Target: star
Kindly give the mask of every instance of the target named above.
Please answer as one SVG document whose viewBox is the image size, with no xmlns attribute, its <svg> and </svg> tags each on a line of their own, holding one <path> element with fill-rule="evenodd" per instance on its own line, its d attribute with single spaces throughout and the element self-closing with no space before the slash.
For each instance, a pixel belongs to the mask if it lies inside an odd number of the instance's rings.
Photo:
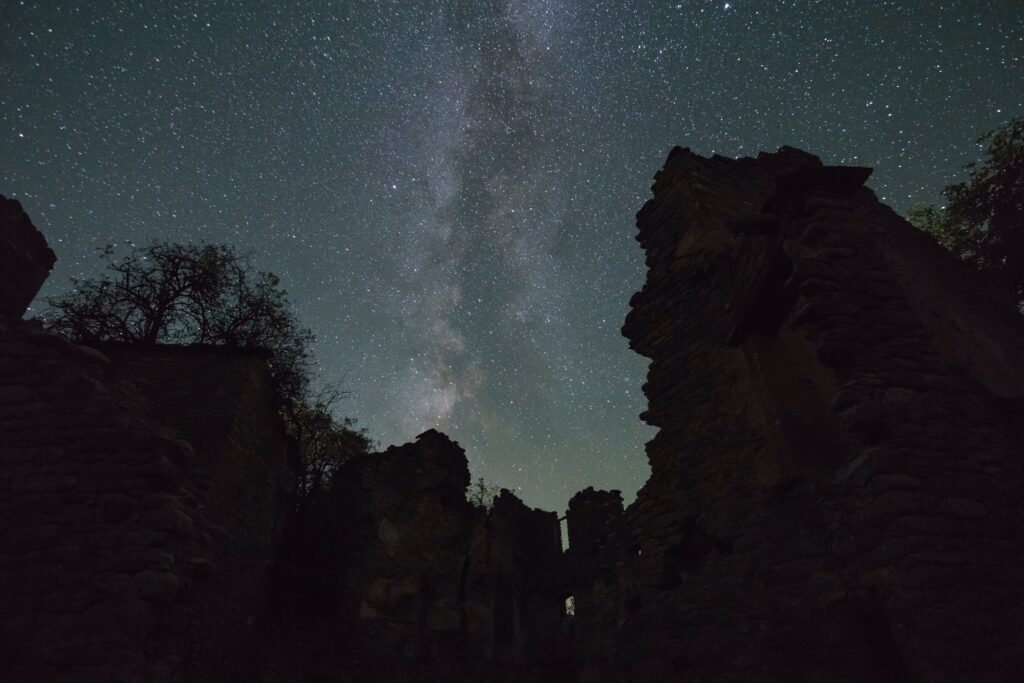
<svg viewBox="0 0 1024 683">
<path fill-rule="evenodd" d="M 820 155 L 827 164 L 876 165 L 872 188 L 902 212 L 917 201 L 938 202 L 943 186 L 964 178 L 964 165 L 980 156 L 974 139 L 1024 111 L 1020 72 L 1024 51 L 1015 3 L 980 3 L 967 14 L 956 2 L 771 2 L 568 3 L 556 0 L 408 3 L 398 12 L 381 3 L 299 4 L 248 3 L 243 10 L 210 3 L 55 3 L 24 0 L 2 15 L 4 103 L 0 113 L 0 193 L 17 198 L 57 251 L 58 263 L 41 295 L 60 293 L 76 278 L 98 274 L 97 246 L 164 240 L 227 242 L 252 253 L 258 267 L 278 274 L 299 317 L 318 336 L 315 349 L 323 381 L 340 381 L 351 396 L 341 407 L 384 445 L 404 442 L 435 426 L 465 446 L 473 473 L 515 490 L 531 505 L 561 511 L 572 493 L 587 486 L 622 489 L 627 503 L 649 474 L 643 446 L 655 433 L 640 421 L 647 364 L 618 334 L 631 296 L 645 281 L 644 254 L 633 238 L 635 213 L 649 196 L 651 180 L 674 144 L 733 157 L 790 144 Z"/>
</svg>

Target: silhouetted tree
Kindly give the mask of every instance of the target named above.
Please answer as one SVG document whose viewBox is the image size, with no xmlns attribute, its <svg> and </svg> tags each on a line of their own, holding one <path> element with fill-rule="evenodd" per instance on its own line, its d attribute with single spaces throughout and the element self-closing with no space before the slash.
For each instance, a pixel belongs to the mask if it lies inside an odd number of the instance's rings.
<svg viewBox="0 0 1024 683">
<path fill-rule="evenodd" d="M 501 487 L 494 482 L 483 477 L 479 477 L 475 482 L 471 483 L 467 491 L 467 500 L 474 505 L 490 510 L 493 505 L 494 500 L 500 495 Z"/>
<path fill-rule="evenodd" d="M 310 347 L 314 338 L 311 331 L 301 326 L 291 310 L 287 297 L 275 274 L 254 270 L 247 254 L 239 254 L 231 246 L 215 244 L 181 244 L 157 241 L 115 259 L 114 248 L 107 246 L 100 254 L 107 262 L 106 273 L 86 280 L 72 279 L 72 291 L 47 299 L 49 308 L 42 316 L 49 329 L 79 341 L 118 341 L 145 344 L 165 343 L 204 344 L 267 349 L 270 354 L 269 364 L 279 394 L 285 402 L 299 401 L 307 394 L 310 381 Z"/>
<path fill-rule="evenodd" d="M 107 264 L 105 273 L 93 279 L 73 279 L 72 291 L 50 298 L 42 319 L 50 330 L 82 342 L 117 341 L 141 344 L 208 344 L 244 348 L 262 348 L 270 352 L 268 362 L 288 429 L 300 446 L 301 468 L 298 490 L 299 506 L 325 487 L 339 465 L 356 454 L 369 452 L 373 445 L 365 430 L 357 427 L 355 419 L 334 417 L 335 404 L 346 394 L 335 385 L 327 385 L 314 395 L 310 390 L 312 332 L 299 324 L 276 275 L 254 269 L 247 254 L 240 254 L 228 245 L 154 242 L 117 259 L 110 245 L 100 252 Z"/>
<path fill-rule="evenodd" d="M 979 270 L 989 274 L 1009 295 L 1024 314 L 1024 117 L 1017 117 L 1003 128 L 987 133 L 977 141 L 986 146 L 985 158 L 979 163 L 968 165 L 969 176 L 967 181 L 947 186 L 943 192 L 948 202 L 945 210 L 921 204 L 912 208 L 909 217 L 916 226 L 929 232 L 942 244 Z"/>
<path fill-rule="evenodd" d="M 302 507 L 328 486 L 333 475 L 342 464 L 357 455 L 369 453 L 373 448 L 373 443 L 365 429 L 357 427 L 357 420 L 347 417 L 335 418 L 335 404 L 347 394 L 334 385 L 327 385 L 314 396 L 292 404 L 288 417 L 289 429 L 298 442 L 302 460 L 298 486 L 298 505 Z"/>
<path fill-rule="evenodd" d="M 944 209 L 928 204 L 922 203 L 911 206 L 907 215 L 909 222 L 918 228 L 932 235 L 940 245 L 951 251 L 954 251 L 954 241 L 950 223 Z"/>
</svg>

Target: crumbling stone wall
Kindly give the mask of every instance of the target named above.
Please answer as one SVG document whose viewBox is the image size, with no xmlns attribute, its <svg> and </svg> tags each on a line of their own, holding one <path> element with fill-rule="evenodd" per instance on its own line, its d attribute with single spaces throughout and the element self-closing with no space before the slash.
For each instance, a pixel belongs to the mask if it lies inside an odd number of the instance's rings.
<svg viewBox="0 0 1024 683">
<path fill-rule="evenodd" d="M 569 546 L 565 556 L 565 569 L 570 578 L 571 595 L 574 612 L 572 620 L 577 660 L 592 663 L 603 661 L 609 654 L 604 649 L 614 641 L 619 624 L 619 614 L 615 606 L 620 602 L 618 569 L 626 561 L 627 549 L 623 544 L 626 534 L 622 496 L 620 491 L 596 491 L 591 487 L 577 493 L 570 499 L 566 516 Z"/>
<path fill-rule="evenodd" d="M 22 316 L 48 276 L 57 259 L 40 232 L 36 229 L 18 201 L 8 199 L 0 194 L 0 316 L 18 318 Z"/>
<path fill-rule="evenodd" d="M 883 205 L 863 186 L 869 169 L 825 167 L 811 155 L 787 148 L 752 159 L 705 158 L 675 148 L 636 220 L 650 271 L 623 329 L 633 348 L 652 360 L 645 390 L 650 406 L 642 417 L 660 430 L 647 449 L 653 474 L 609 539 L 614 601 L 577 603 L 577 623 L 619 624 L 584 662 L 584 680 L 803 680 L 872 681 L 1013 680 L 1024 667 L 1024 614 L 1021 603 L 1021 397 L 1024 387 L 1021 320 L 987 293 L 977 276 Z M 575 591 L 584 593 L 596 584 L 584 573 Z"/>
<path fill-rule="evenodd" d="M 222 681 L 250 654 L 251 627 L 267 600 L 269 573 L 294 478 L 264 359 L 255 355 L 214 349 L 106 345 L 99 349 L 77 345 L 42 330 L 37 323 L 18 320 L 53 264 L 53 254 L 14 201 L 0 200 L 0 523 L 0 669 L 5 680 Z"/>
<path fill-rule="evenodd" d="M 268 572 L 282 519 L 281 506 L 289 479 L 281 429 L 270 402 L 269 378 L 261 359 L 182 349 L 143 351 L 107 348 L 105 353 L 70 343 L 22 321 L 0 321 L 0 572 L 0 664 L 5 680 L 121 680 L 126 681 L 219 680 L 245 656 L 247 632 L 266 600 Z M 192 394 L 193 382 L 223 388 L 225 394 Z M 160 401 L 150 402 L 149 389 L 158 387 Z"/>
<path fill-rule="evenodd" d="M 270 574 L 290 512 L 296 480 L 295 464 L 289 457 L 289 445 L 278 410 L 264 352 L 217 347 L 139 346 L 108 344 L 98 347 L 112 359 L 112 377 L 144 398 L 144 410 L 192 447 L 193 456 L 186 467 L 187 482 L 195 488 L 200 524 L 195 530 L 200 551 L 188 561 L 198 570 L 188 595 L 191 620 L 181 668 L 182 680 L 225 681 L 262 655 L 255 646 L 256 623 L 265 616 L 270 590 Z"/>
<path fill-rule="evenodd" d="M 561 570 L 560 528 L 555 514 L 529 508 L 507 490 L 500 495 L 489 512 L 465 500 L 470 478 L 464 451 L 444 435 L 430 429 L 412 443 L 352 459 L 335 474 L 332 487 L 297 524 L 282 557 L 278 607 L 267 626 L 265 641 L 268 658 L 255 673 L 259 680 L 327 680 L 343 671 L 354 680 L 440 681 L 565 681 L 572 664 L 562 608 L 566 587 Z"/>
<path fill-rule="evenodd" d="M 119 681 L 460 680 L 559 681 L 571 678 L 572 664 L 562 605 L 566 594 L 558 522 L 555 514 L 531 509 L 506 490 L 488 512 L 467 502 L 468 466 L 463 450 L 433 429 L 411 444 L 352 460 L 337 475 L 332 488 L 299 514 L 293 509 L 296 462 L 275 403 L 264 354 L 235 349 L 112 344 L 78 345 L 18 319 L 48 269 L 45 243 L 22 213 L 2 226 L 16 278 L 3 280 L 0 322 L 0 664 L 5 680 Z"/>
<path fill-rule="evenodd" d="M 471 536 L 471 552 L 464 569 L 464 605 L 476 605 L 478 621 L 484 628 L 477 629 L 478 647 L 488 653 L 486 638 L 491 637 L 494 646 L 491 680 L 568 681 L 574 679 L 574 655 L 565 612 L 565 602 L 569 589 L 563 557 L 560 525 L 555 513 L 530 508 L 507 490 L 502 490 L 485 519 L 475 527 Z M 517 677 L 516 671 L 528 672 L 529 678 Z"/>
<path fill-rule="evenodd" d="M 188 536 L 192 528 L 195 490 L 187 485 L 182 465 L 192 456 L 191 447 L 143 415 L 137 398 L 119 390 L 108 379 L 109 361 L 99 353 L 79 347 L 20 322 L 5 321 L 2 329 L 0 455 L 0 560 L 4 578 L 0 583 L 0 666 L 12 680 L 170 680 L 188 623 L 178 601 L 189 578 L 189 560 L 200 553 Z"/>
<path fill-rule="evenodd" d="M 390 680 L 395 681 L 994 681 L 1017 680 L 1024 664 L 1021 462 L 1024 452 L 1024 325 L 981 279 L 881 204 L 863 184 L 870 170 L 824 166 L 813 156 L 787 148 L 751 159 L 706 158 L 674 149 L 637 221 L 650 272 L 623 330 L 634 349 L 651 359 L 643 418 L 660 430 L 647 447 L 652 476 L 625 511 L 619 492 L 581 491 L 568 506 L 570 551 L 562 556 L 558 519 L 503 492 L 488 513 L 464 500 L 470 473 L 459 445 L 432 429 L 410 444 L 353 459 L 338 471 L 331 489 L 298 515 L 290 510 L 294 473 L 265 363 L 259 355 L 221 349 L 75 345 L 19 318 L 54 260 L 22 213 L 0 205 L 0 258 L 16 262 L 0 274 L 0 666 L 5 680 L 226 681 Z M 562 602 L 572 595 L 577 613 L 567 618 Z"/>
</svg>

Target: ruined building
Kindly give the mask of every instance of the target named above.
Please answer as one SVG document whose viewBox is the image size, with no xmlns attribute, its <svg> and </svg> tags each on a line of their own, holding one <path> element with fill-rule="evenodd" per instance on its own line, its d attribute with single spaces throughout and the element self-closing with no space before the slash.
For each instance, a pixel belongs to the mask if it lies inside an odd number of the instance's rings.
<svg viewBox="0 0 1024 683">
<path fill-rule="evenodd" d="M 1018 679 L 1024 668 L 1024 612 L 1021 605 L 1024 324 L 960 263 L 886 207 L 863 184 L 871 170 L 828 166 L 800 150 L 785 149 L 753 159 L 703 158 L 680 148 L 672 151 L 636 221 L 649 272 L 622 330 L 635 350 L 651 359 L 643 418 L 660 430 L 647 447 L 652 474 L 627 511 L 606 494 L 582 493 L 569 504 L 570 542 L 574 516 L 587 523 L 582 549 L 597 559 L 580 574 L 576 619 L 593 637 L 580 664 L 585 681 L 1001 681 Z"/>
<path fill-rule="evenodd" d="M 0 672 L 9 681 L 109 681 L 218 680 L 192 672 L 213 672 L 226 663 L 240 660 L 251 644 L 289 505 L 294 480 L 284 430 L 271 399 L 270 378 L 262 355 L 215 348 L 86 348 L 42 331 L 37 324 L 3 316 L 0 320 Z M 4 254 L 29 254 L 39 266 L 34 277 L 7 278 L 7 262 L 0 273 L 0 299 L 26 302 L 26 287 L 38 288 L 52 263 L 26 220 L 0 225 Z M 6 210 L 21 214 L 13 201 Z"/>
<path fill-rule="evenodd" d="M 354 458 L 342 467 L 330 492 L 316 510 L 295 522 L 301 533 L 291 535 L 281 550 L 281 570 L 260 650 L 263 654 L 246 680 L 277 681 L 306 680 L 343 680 L 378 681 L 570 681 L 572 663 L 564 621 L 563 600 L 568 585 L 561 571 L 562 553 L 558 519 L 554 513 L 531 509 L 506 490 L 496 498 L 489 513 L 465 500 L 470 477 L 466 456 L 460 446 L 435 430 L 428 430 L 413 443 Z"/>
<path fill-rule="evenodd" d="M 0 228 L 0 408 L 0 673 L 4 681 L 450 681 L 571 681 L 572 661 L 563 605 L 568 591 L 556 514 L 532 509 L 505 491 L 488 512 L 465 500 L 470 477 L 465 452 L 434 429 L 418 436 L 417 442 L 347 462 L 330 493 L 300 516 L 294 512 L 295 455 L 276 407 L 264 353 L 213 347 L 77 345 L 20 319 L 55 259 L 16 201 L 3 200 Z"/>
<path fill-rule="evenodd" d="M 527 507 L 506 491 L 488 512 L 464 500 L 470 475 L 460 446 L 432 429 L 415 442 L 347 462 L 329 493 L 301 514 L 294 513 L 295 455 L 278 417 L 262 355 L 214 348 L 79 346 L 20 319 L 53 263 L 53 254 L 14 201 L 0 204 L 0 664 L 5 680 L 120 681 L 1011 681 L 1024 671 L 1022 460 L 1024 453 L 1024 323 L 980 278 L 882 204 L 863 185 L 869 169 L 828 166 L 796 149 L 748 159 L 709 158 L 673 149 L 636 221 L 650 271 L 622 330 L 635 350 L 651 359 L 643 419 L 660 430 L 647 447 L 652 476 L 627 508 L 618 492 L 583 490 L 571 499 L 567 513 L 569 550 L 562 553 L 557 515 Z"/>
</svg>

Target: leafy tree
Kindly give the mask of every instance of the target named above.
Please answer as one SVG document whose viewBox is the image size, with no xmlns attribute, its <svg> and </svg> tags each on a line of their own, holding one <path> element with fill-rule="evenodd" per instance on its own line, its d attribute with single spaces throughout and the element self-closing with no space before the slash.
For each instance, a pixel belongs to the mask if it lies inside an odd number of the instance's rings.
<svg viewBox="0 0 1024 683">
<path fill-rule="evenodd" d="M 471 483 L 467 491 L 467 500 L 474 505 L 490 510 L 493 505 L 494 500 L 500 495 L 501 487 L 494 482 L 483 477 L 479 477 L 475 482 Z"/>
<path fill-rule="evenodd" d="M 267 349 L 270 353 L 269 363 L 279 394 L 287 402 L 299 402 L 308 391 L 310 380 L 310 347 L 314 338 L 311 331 L 299 325 L 276 275 L 254 270 L 247 254 L 239 254 L 231 246 L 216 244 L 182 244 L 156 241 L 116 259 L 110 245 L 100 252 L 107 264 L 105 273 L 93 279 L 72 279 L 72 291 L 46 300 L 50 308 L 42 315 L 49 329 L 79 341 L 117 341 L 150 344 L 161 343 L 206 344 Z"/>
<path fill-rule="evenodd" d="M 299 503 L 300 507 L 312 500 L 318 492 L 327 488 L 333 475 L 342 464 L 357 455 L 371 452 L 374 445 L 365 428 L 359 428 L 355 419 L 344 417 L 340 419 L 335 417 L 335 404 L 347 394 L 331 384 L 325 387 L 315 396 L 293 404 L 289 412 L 289 429 L 298 442 L 302 458 L 302 467 L 298 483 Z"/>
<path fill-rule="evenodd" d="M 979 140 L 980 144 L 988 144 L 984 162 L 970 166 L 969 181 L 946 187 L 945 193 L 948 200 L 947 213 L 950 223 L 957 228 L 955 247 L 964 258 L 983 271 L 991 273 L 1018 303 L 1024 301 L 1024 117 L 1018 117 L 1003 128 L 988 133 Z"/>
<path fill-rule="evenodd" d="M 939 242 L 979 270 L 989 274 L 1012 298 L 1020 311 L 1024 312 L 1024 117 L 1018 117 L 1002 128 L 985 134 L 977 141 L 986 147 L 984 159 L 979 163 L 968 165 L 969 176 L 967 181 L 947 186 L 944 191 L 947 202 L 945 210 L 920 205 L 913 208 L 909 216 L 912 223 L 934 235 Z"/>
<path fill-rule="evenodd" d="M 329 384 L 314 395 L 310 389 L 312 332 L 299 324 L 276 275 L 254 270 L 248 254 L 240 254 L 228 245 L 154 242 L 117 259 L 111 246 L 100 251 L 107 264 L 105 273 L 93 279 L 73 280 L 72 291 L 46 300 L 49 306 L 43 317 L 48 329 L 82 342 L 117 341 L 141 344 L 207 344 L 246 348 L 262 348 L 271 352 L 268 360 L 288 429 L 299 445 L 301 460 L 298 502 L 300 506 L 327 485 L 339 465 L 356 454 L 369 452 L 373 445 L 365 430 L 357 427 L 355 419 L 334 417 L 335 405 L 346 393 Z"/>
<path fill-rule="evenodd" d="M 908 221 L 916 227 L 932 235 L 940 245 L 951 251 L 954 251 L 954 237 L 952 229 L 944 209 L 928 204 L 921 203 L 911 206 L 907 214 Z"/>
</svg>

